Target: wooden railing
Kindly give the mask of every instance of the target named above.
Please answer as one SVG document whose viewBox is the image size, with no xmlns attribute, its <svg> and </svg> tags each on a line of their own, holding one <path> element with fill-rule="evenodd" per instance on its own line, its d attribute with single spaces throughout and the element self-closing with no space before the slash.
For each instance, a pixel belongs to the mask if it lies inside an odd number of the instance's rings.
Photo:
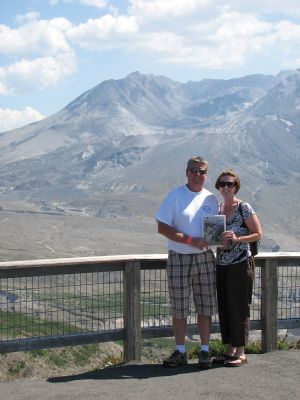
<svg viewBox="0 0 300 400">
<path fill-rule="evenodd" d="M 90 309 L 86 308 L 85 314 L 91 314 L 90 321 L 92 327 L 81 328 L 79 332 L 70 330 L 66 333 L 58 331 L 36 335 L 27 334 L 10 336 L 12 318 L 17 309 L 7 300 L 3 300 L 0 304 L 1 318 L 0 329 L 4 329 L 8 336 L 0 338 L 0 352 L 20 351 L 88 343 L 120 340 L 124 341 L 124 361 L 137 360 L 141 359 L 141 339 L 154 337 L 173 336 L 171 323 L 156 324 L 146 327 L 142 327 L 141 298 L 141 271 L 165 270 L 167 255 L 149 255 L 111 256 L 20 261 L 0 263 L 0 294 L 19 296 L 21 305 L 14 323 L 22 320 L 22 315 L 29 306 L 33 309 L 33 294 L 28 294 L 29 289 L 35 294 L 35 283 L 28 284 L 28 279 L 47 279 L 54 275 L 62 278 L 67 275 L 77 276 L 81 274 L 122 273 L 122 313 L 119 324 L 112 329 L 93 328 L 93 321 L 96 321 L 95 306 Z M 255 258 L 257 267 L 261 270 L 260 287 L 260 319 L 251 321 L 251 329 L 261 329 L 262 348 L 264 352 L 271 351 L 277 349 L 278 329 L 285 328 L 300 328 L 300 251 L 287 253 L 261 253 Z M 283 267 L 291 267 L 294 277 L 297 308 L 299 313 L 290 318 L 278 318 L 278 270 Z M 30 313 L 31 323 L 26 322 L 26 326 L 37 322 L 37 311 Z M 188 334 L 197 333 L 197 324 L 191 323 L 188 327 Z M 212 333 L 219 332 L 219 324 L 215 321 L 212 326 Z M 94 291 L 94 283 L 88 282 L 92 289 L 86 289 L 86 293 Z M 67 312 L 69 316 L 72 310 L 63 308 L 61 313 Z M 73 295 L 74 304 L 79 301 L 78 295 Z M 88 295 L 86 294 L 83 301 L 88 302 Z M 49 299 L 42 301 L 47 302 L 49 308 Z M 79 293 L 83 298 L 80 286 Z M 40 295 L 37 301 L 42 302 Z M 25 285 L 21 279 L 26 279 Z M 20 297 L 23 290 L 25 294 Z M 25 303 L 24 297 L 29 301 Z M 24 326 L 20 331 L 24 332 Z"/>
</svg>

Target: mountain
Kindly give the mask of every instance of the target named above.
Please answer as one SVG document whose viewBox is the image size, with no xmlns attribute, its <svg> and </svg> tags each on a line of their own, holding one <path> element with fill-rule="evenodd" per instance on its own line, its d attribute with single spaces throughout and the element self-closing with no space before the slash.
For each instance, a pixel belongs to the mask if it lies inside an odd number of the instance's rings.
<svg viewBox="0 0 300 400">
<path fill-rule="evenodd" d="M 300 71 L 284 71 L 276 76 L 267 75 L 252 75 L 228 80 L 206 79 L 199 82 L 178 83 L 162 76 L 146 75 L 135 72 L 122 79 L 105 81 L 80 96 L 56 114 L 25 127 L 0 134 L 0 152 L 2 212 L 25 212 L 33 219 L 34 215 L 77 216 L 96 217 L 100 221 L 114 220 L 116 229 L 126 221 L 139 225 L 141 232 L 145 232 L 150 220 L 153 225 L 153 244 L 157 239 L 153 214 L 169 189 L 185 182 L 185 162 L 193 155 L 203 155 L 209 162 L 209 176 L 207 187 L 213 191 L 215 178 L 223 168 L 231 167 L 240 174 L 242 187 L 240 197 L 252 204 L 259 215 L 264 229 L 263 249 L 297 250 L 300 229 L 298 218 L 299 211 L 300 109 Z M 150 247 L 142 245 L 133 251 L 130 237 L 123 232 L 131 252 L 147 252 Z M 105 248 L 113 254 L 119 249 Z M 119 237 L 115 231 L 114 240 Z"/>
</svg>

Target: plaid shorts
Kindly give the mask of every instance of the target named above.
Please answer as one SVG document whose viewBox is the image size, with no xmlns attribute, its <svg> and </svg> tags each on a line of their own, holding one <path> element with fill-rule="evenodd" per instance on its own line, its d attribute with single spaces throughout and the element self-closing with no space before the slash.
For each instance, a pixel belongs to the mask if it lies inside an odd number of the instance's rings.
<svg viewBox="0 0 300 400">
<path fill-rule="evenodd" d="M 211 250 L 198 254 L 180 254 L 170 250 L 168 254 L 167 266 L 166 267 L 172 316 L 176 318 L 187 318 L 189 314 L 189 303 L 191 288 L 193 292 L 193 299 L 196 313 L 201 315 L 210 316 L 216 314 L 217 310 L 216 301 L 216 267 L 215 256 Z"/>
</svg>

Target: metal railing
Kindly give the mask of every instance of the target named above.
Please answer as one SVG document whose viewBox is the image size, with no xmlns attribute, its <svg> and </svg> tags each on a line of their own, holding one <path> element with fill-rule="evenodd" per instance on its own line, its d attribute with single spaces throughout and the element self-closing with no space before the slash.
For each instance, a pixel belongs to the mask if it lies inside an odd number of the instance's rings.
<svg viewBox="0 0 300 400">
<path fill-rule="evenodd" d="M 124 341 L 124 361 L 137 360 L 141 358 L 141 338 L 173 336 L 165 269 L 167 255 L 132 255 L 124 256 L 90 257 L 27 261 L 0 262 L 0 352 L 11 352 L 89 343 L 120 340 Z M 293 328 L 300 327 L 300 252 L 293 253 L 260 253 L 256 258 L 256 275 L 251 313 L 251 329 L 261 329 L 263 351 L 269 351 L 277 348 L 277 329 L 282 328 Z M 191 303 L 191 314 L 188 320 L 188 334 L 197 333 L 196 316 Z M 212 333 L 219 332 L 218 320 L 216 315 L 213 320 Z"/>
</svg>

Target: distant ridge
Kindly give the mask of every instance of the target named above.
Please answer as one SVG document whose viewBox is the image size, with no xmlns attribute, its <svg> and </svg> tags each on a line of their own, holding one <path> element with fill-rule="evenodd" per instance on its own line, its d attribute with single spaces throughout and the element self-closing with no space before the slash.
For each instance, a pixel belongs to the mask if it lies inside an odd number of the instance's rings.
<svg viewBox="0 0 300 400">
<path fill-rule="evenodd" d="M 256 74 L 228 80 L 216 79 L 205 79 L 199 82 L 179 83 L 163 76 L 145 75 L 135 71 L 122 79 L 105 81 L 81 95 L 57 113 L 43 120 L 18 129 L 0 134 L 1 193 L 4 202 L 19 201 L 34 207 L 36 211 L 43 210 L 71 215 L 75 214 L 105 218 L 152 218 L 159 203 L 170 188 L 184 182 L 185 161 L 192 155 L 202 155 L 209 160 L 209 173 L 208 188 L 214 191 L 213 183 L 220 170 L 226 167 L 234 168 L 241 175 L 242 187 L 240 196 L 252 204 L 261 217 L 264 228 L 266 247 L 270 249 L 279 245 L 281 250 L 287 248 L 290 235 L 296 242 L 299 238 L 299 233 L 300 123 L 300 71 L 284 71 L 276 76 Z"/>
</svg>

